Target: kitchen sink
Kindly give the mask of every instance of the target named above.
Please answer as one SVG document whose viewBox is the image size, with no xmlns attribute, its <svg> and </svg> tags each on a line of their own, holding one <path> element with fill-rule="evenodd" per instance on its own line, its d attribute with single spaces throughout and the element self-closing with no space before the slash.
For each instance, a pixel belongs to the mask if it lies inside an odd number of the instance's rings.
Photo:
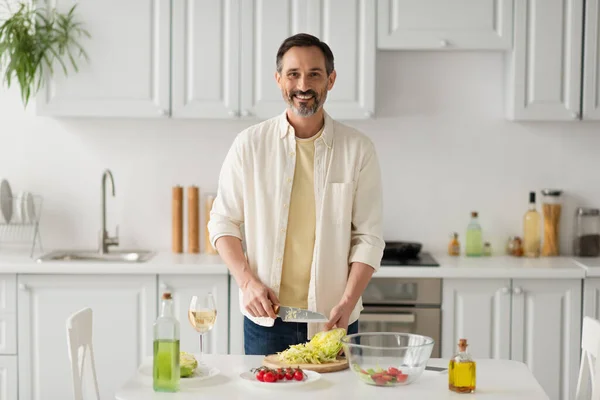
<svg viewBox="0 0 600 400">
<path fill-rule="evenodd" d="M 46 254 L 37 259 L 37 262 L 56 261 L 81 261 L 104 262 L 117 262 L 138 263 L 145 262 L 151 259 L 155 253 L 151 251 L 141 250 L 111 250 L 110 252 L 102 254 L 96 250 L 58 250 Z"/>
</svg>

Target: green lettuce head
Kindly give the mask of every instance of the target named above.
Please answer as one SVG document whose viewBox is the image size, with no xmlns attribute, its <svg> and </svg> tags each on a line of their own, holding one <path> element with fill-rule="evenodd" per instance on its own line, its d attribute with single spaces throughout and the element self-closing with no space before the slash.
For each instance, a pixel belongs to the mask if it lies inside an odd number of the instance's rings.
<svg viewBox="0 0 600 400">
<path fill-rule="evenodd" d="M 180 375 L 182 378 L 189 377 L 193 374 L 198 365 L 198 362 L 192 354 L 185 352 L 180 352 Z"/>
</svg>

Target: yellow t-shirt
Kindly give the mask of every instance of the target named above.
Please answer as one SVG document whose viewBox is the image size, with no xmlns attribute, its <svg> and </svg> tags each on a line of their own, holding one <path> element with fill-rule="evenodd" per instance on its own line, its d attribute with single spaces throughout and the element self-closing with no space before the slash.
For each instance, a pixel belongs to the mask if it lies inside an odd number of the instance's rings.
<svg viewBox="0 0 600 400">
<path fill-rule="evenodd" d="M 280 289 L 278 298 L 282 305 L 303 308 L 307 308 L 309 287 L 315 237 L 316 221 L 314 183 L 314 154 L 315 150 L 314 143 L 322 134 L 323 127 L 318 133 L 307 139 L 296 138 L 296 163 L 290 201 Z"/>
</svg>

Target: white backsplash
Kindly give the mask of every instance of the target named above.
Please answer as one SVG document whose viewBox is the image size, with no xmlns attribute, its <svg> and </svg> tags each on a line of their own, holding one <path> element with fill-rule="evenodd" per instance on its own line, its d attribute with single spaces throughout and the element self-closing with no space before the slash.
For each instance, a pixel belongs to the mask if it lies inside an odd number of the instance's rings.
<svg viewBox="0 0 600 400">
<path fill-rule="evenodd" d="M 527 210 L 528 191 L 548 187 L 563 188 L 566 194 L 561 245 L 569 254 L 574 208 L 580 205 L 600 207 L 600 122 L 542 123 L 515 123 L 504 120 L 504 62 L 501 53 L 453 52 L 383 52 L 378 54 L 377 73 L 376 120 L 348 122 L 370 135 L 378 150 L 384 178 L 385 235 L 387 239 L 422 241 L 428 251 L 445 251 L 451 231 L 458 231 L 462 241 L 471 210 L 479 210 L 485 235 L 497 252 L 510 234 L 521 234 L 522 215 Z M 32 108 L 24 113 L 17 90 L 2 90 L 0 94 L 0 176 L 9 179 L 14 191 L 28 190 L 45 196 L 41 225 L 44 247 L 96 247 L 100 221 L 100 185 L 103 168 L 110 168 L 115 176 L 116 198 L 108 198 L 108 224 L 110 234 L 119 223 L 122 246 L 169 250 L 171 241 L 171 186 L 199 185 L 202 194 L 215 190 L 221 162 L 235 135 L 251 123 L 197 120 L 88 119 L 54 119 L 35 117 Z"/>
</svg>

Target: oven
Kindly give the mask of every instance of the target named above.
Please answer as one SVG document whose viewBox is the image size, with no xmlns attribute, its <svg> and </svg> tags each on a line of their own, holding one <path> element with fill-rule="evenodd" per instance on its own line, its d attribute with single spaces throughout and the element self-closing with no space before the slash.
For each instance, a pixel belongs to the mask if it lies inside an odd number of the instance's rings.
<svg viewBox="0 0 600 400">
<path fill-rule="evenodd" d="M 418 334 L 431 337 L 435 342 L 431 357 L 440 358 L 441 348 L 440 342 L 441 334 L 441 307 L 442 285 L 441 279 L 435 278 L 381 278 L 373 277 L 362 296 L 363 304 L 363 310 L 359 318 L 359 332 L 393 332 Z"/>
</svg>

